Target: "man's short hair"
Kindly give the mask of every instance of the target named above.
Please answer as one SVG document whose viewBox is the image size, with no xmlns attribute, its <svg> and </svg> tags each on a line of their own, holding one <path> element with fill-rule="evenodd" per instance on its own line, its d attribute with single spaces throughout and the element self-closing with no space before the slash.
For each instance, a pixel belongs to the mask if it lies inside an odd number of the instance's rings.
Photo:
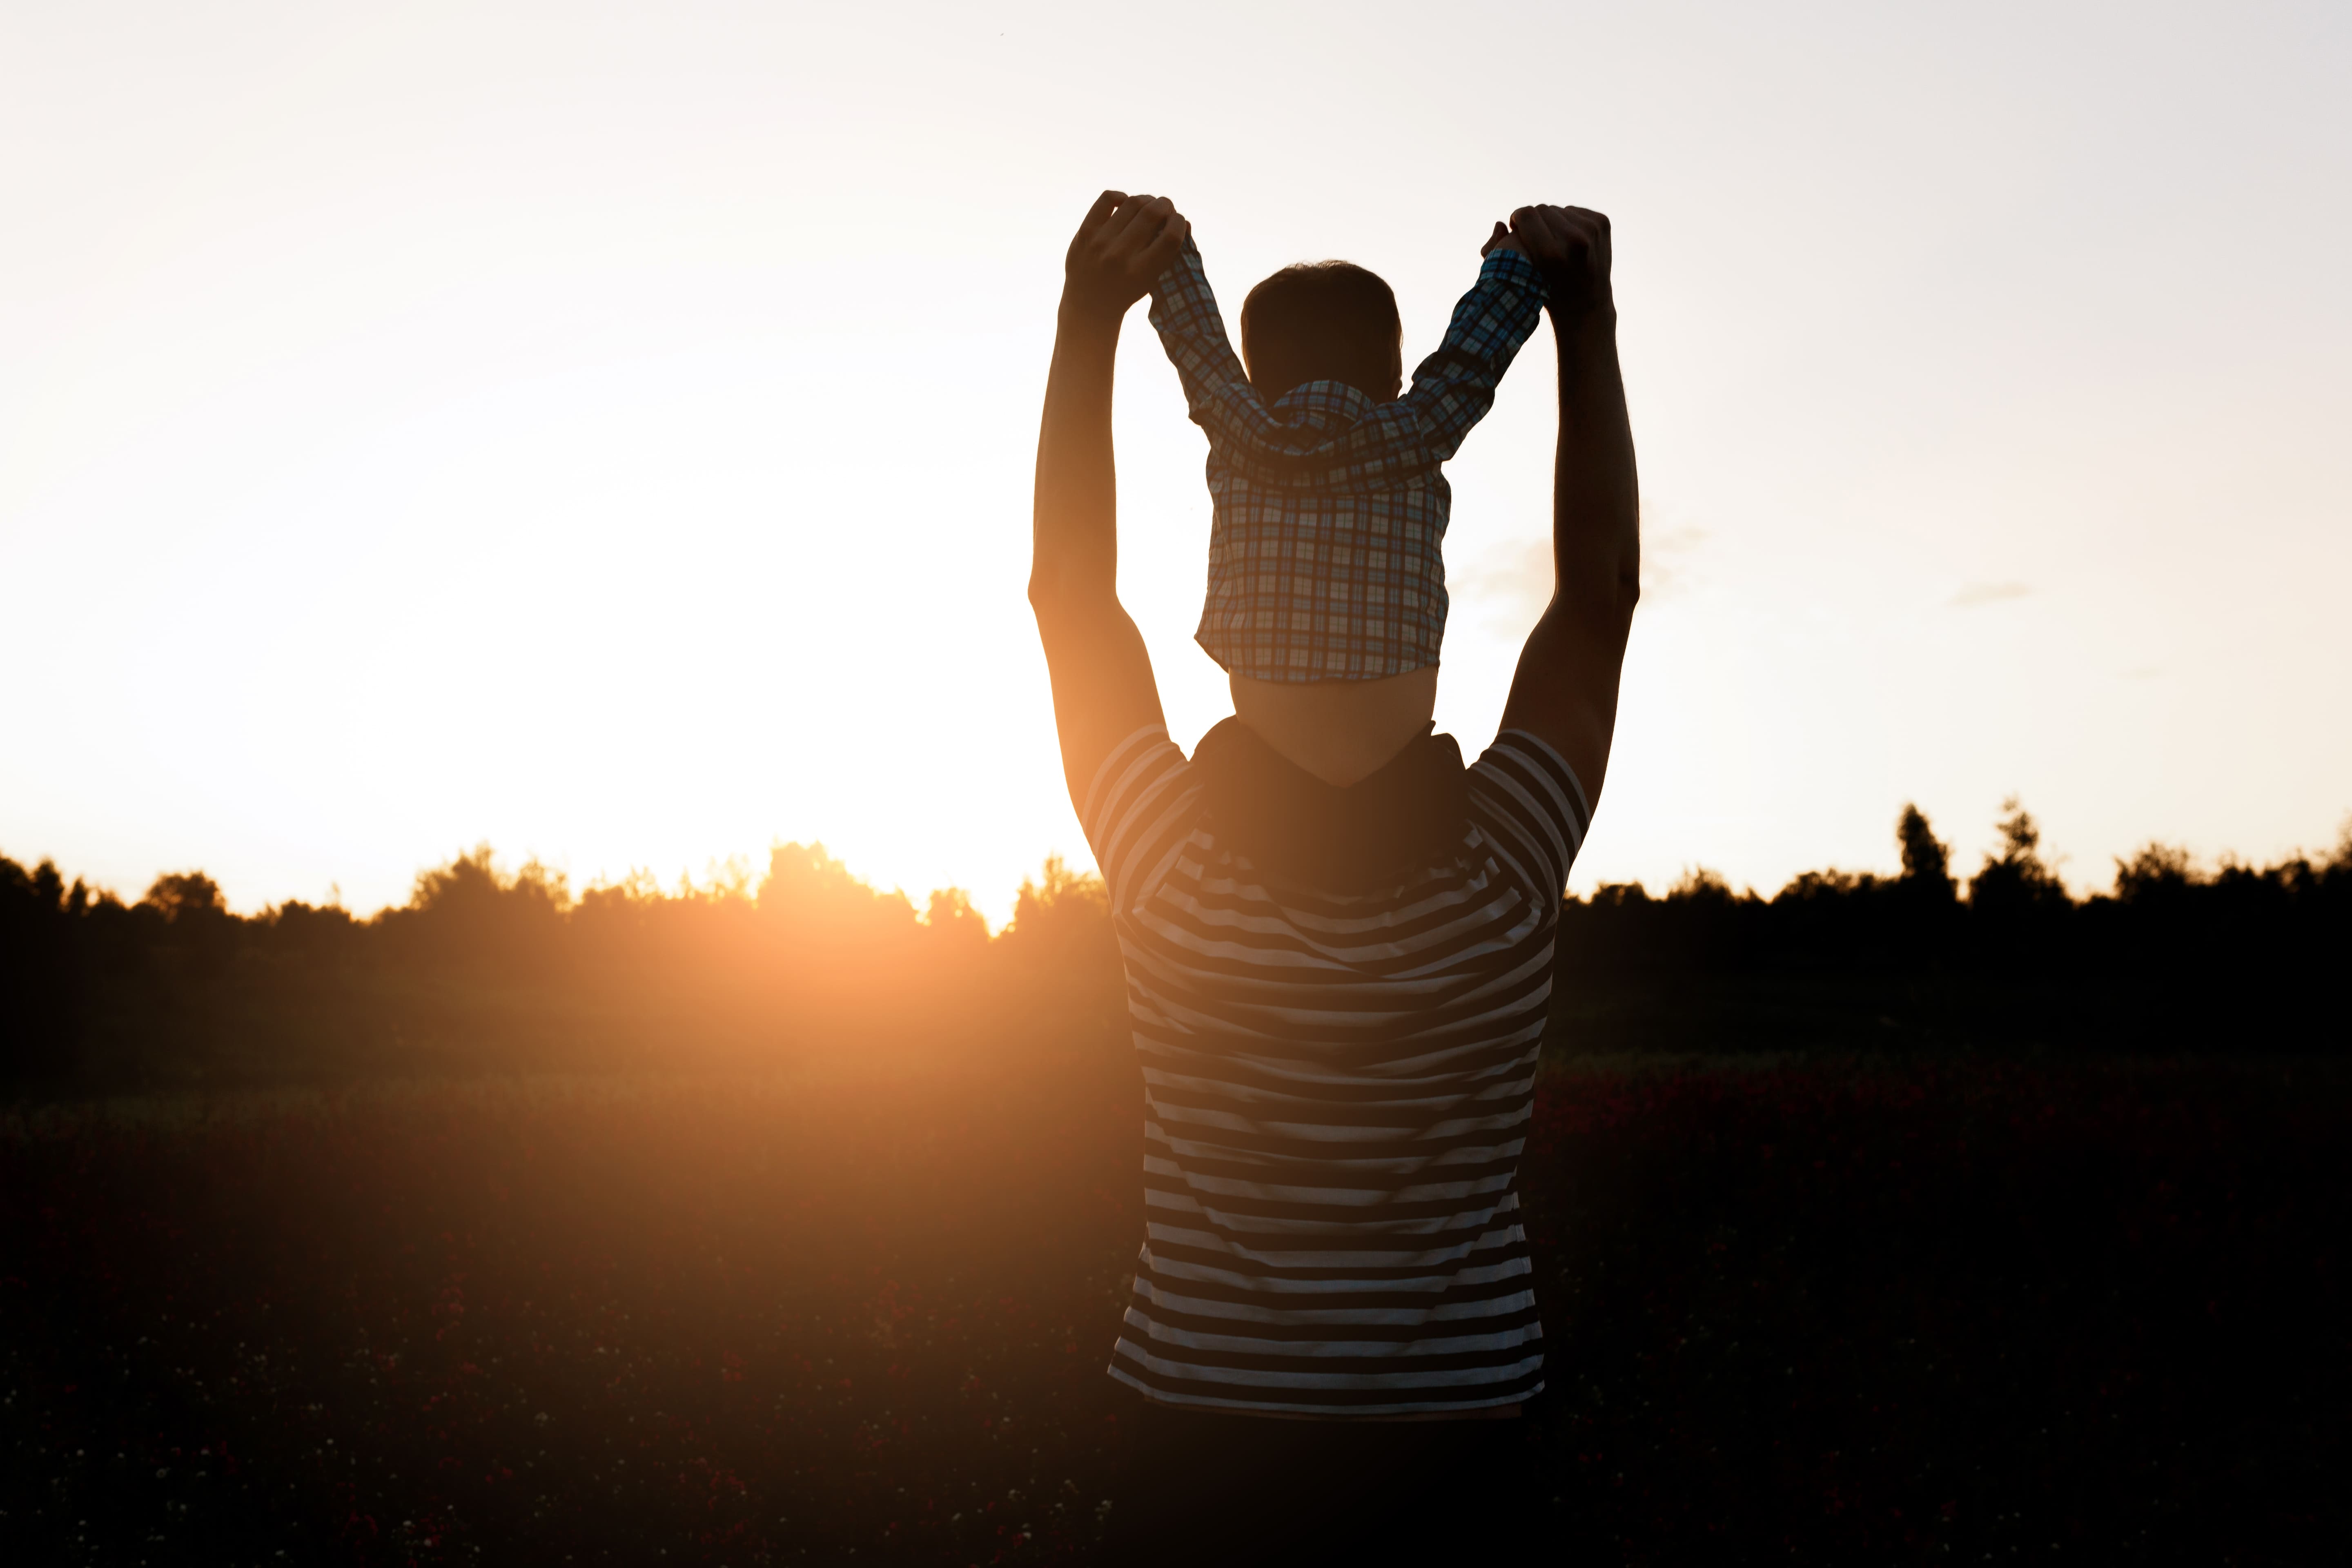
<svg viewBox="0 0 2352 1568">
<path fill-rule="evenodd" d="M 1243 355 L 1252 384 L 1268 405 L 1300 384 L 1319 380 L 1339 381 L 1378 399 L 1391 396 L 1401 371 L 1401 322 L 1393 291 L 1378 275 L 1349 262 L 1328 260 L 1287 266 L 1257 284 L 1244 300 L 1240 321 Z"/>
</svg>

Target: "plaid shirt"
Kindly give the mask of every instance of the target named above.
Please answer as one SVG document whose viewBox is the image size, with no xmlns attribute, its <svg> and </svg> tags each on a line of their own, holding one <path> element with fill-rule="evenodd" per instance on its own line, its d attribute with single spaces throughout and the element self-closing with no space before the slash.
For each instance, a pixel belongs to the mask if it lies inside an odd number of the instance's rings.
<svg viewBox="0 0 2352 1568">
<path fill-rule="evenodd" d="M 1180 375 L 1192 417 L 1210 437 L 1207 478 L 1214 509 L 1206 601 L 1196 639 L 1223 668 L 1251 679 L 1294 681 L 1383 679 L 1437 663 L 1448 607 L 1441 549 L 1452 498 L 1441 468 L 1490 407 L 1500 378 L 1539 319 L 1544 292 L 1534 267 L 1514 251 L 1490 252 L 1472 289 L 1458 302 L 1440 349 L 1417 366 L 1410 391 L 1386 404 L 1339 381 L 1310 381 L 1266 405 L 1230 345 L 1197 249 L 1188 238 L 1181 257 L 1155 284 L 1150 319 Z"/>
</svg>

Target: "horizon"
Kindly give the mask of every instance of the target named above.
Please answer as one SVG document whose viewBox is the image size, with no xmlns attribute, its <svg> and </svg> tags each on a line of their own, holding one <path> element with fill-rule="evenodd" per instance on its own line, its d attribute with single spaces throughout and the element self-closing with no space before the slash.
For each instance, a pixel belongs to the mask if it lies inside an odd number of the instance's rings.
<svg viewBox="0 0 2352 1568">
<path fill-rule="evenodd" d="M 342 911 L 365 923 L 400 909 L 412 909 L 429 879 L 467 861 L 481 864 L 505 885 L 537 877 L 554 893 L 559 909 L 574 909 L 588 893 L 625 889 L 635 897 L 663 899 L 756 897 L 763 862 L 743 852 L 708 861 L 699 879 L 688 868 L 667 880 L 646 867 L 633 868 L 617 876 L 601 873 L 574 886 L 571 870 L 530 855 L 518 861 L 484 840 L 416 870 L 405 897 L 364 912 L 344 902 L 338 884 L 325 900 L 281 898 L 240 910 L 225 896 L 221 907 L 236 919 L 262 920 L 289 904 Z M 1067 865 L 1067 858 L 1050 850 L 999 904 L 983 901 L 972 889 L 950 883 L 919 889 L 875 880 L 833 852 L 822 838 L 772 842 L 768 856 L 799 848 L 839 868 L 852 883 L 879 896 L 906 899 L 919 921 L 928 923 L 927 901 L 944 894 L 963 896 L 967 910 L 982 916 L 991 937 L 1003 934 L 1019 891 L 1045 884 Z M 2352 864 L 2352 814 L 2347 814 L 2332 845 L 2299 847 L 2258 862 L 2225 850 L 2209 859 L 2171 841 L 2154 838 L 2135 848 L 2134 857 L 2176 853 L 2188 879 L 2200 883 L 2233 868 L 2263 872 L 2292 864 Z M 1714 879 L 1737 898 L 1770 901 L 1809 877 L 1896 879 L 1901 867 L 1820 865 L 1793 873 L 1769 892 L 1751 882 L 1735 882 L 1704 861 L 1692 861 L 1655 889 L 1642 877 L 1596 883 L 1583 889 L 1585 899 L 1607 888 L 1637 888 L 1661 898 Z M 2132 857 L 2117 857 L 2104 885 L 2065 876 L 2070 855 L 2043 846 L 2035 854 L 2070 899 L 2079 902 L 2116 894 Z M 86 887 L 93 899 L 112 898 L 128 906 L 145 902 L 163 879 L 193 876 L 214 880 L 201 864 L 160 869 L 143 894 L 131 896 L 110 884 L 90 880 L 55 866 L 67 887 Z M 1998 859 L 1989 849 L 1976 870 L 1962 870 L 1956 845 L 1939 835 L 1938 842 L 1953 856 L 1951 875 L 1964 900 L 1972 879 Z M 2003 802 L 2022 814 L 2031 827 L 2040 826 L 2021 802 Z M 30 871 L 55 858 L 37 857 L 16 862 Z M 0 859 L 16 860 L 1 844 Z M 1098 882 L 1097 873 L 1080 871 Z"/>
<path fill-rule="evenodd" d="M 1524 201 L 1572 201 L 1611 212 L 1648 547 L 1614 759 L 1573 888 L 1668 881 L 1698 865 L 1760 889 L 1822 866 L 1885 868 L 1906 794 L 1972 867 L 2007 796 L 2028 801 L 2078 894 L 2148 842 L 2263 865 L 2334 842 L 2352 803 L 2351 638 L 2336 604 L 2352 573 L 2352 308 L 2335 276 L 2352 240 L 2352 18 L 2335 7 L 2003 8 L 1951 19 L 1831 5 L 1763 17 L 1721 4 L 1651 13 L 1492 5 L 1452 14 L 1533 65 L 1468 113 L 1429 123 L 1430 36 L 1420 12 L 1376 6 L 1339 40 L 1304 14 L 1210 5 L 1183 38 L 1071 5 L 719 16 L 624 5 L 593 19 L 517 1 L 364 17 L 134 4 L 0 18 L 0 189 L 22 241 L 0 256 L 0 852 L 132 889 L 194 864 L 246 910 L 297 900 L 393 908 L 447 847 L 493 841 L 588 884 L 716 865 L 748 843 L 819 842 L 877 887 L 967 889 L 995 926 L 1046 855 L 1093 866 L 1059 779 L 1045 675 L 1026 605 L 1028 476 L 1063 245 L 1102 185 L 1166 192 L 1191 216 L 1230 321 L 1249 281 L 1299 256 L 1349 256 L 1396 287 L 1411 359 L 1432 344 L 1491 220 Z M 1538 598 L 1551 450 L 1548 342 L 1533 342 L 1456 462 L 1440 729 L 1483 747 Z M 1138 310 L 1125 333 L 1118 406 L 1123 594 L 1151 648 L 1173 735 L 1187 745 L 1226 710 L 1221 674 L 1193 645 L 1208 521 L 1200 439 Z M 1304 203 L 1262 148 L 1331 144 L 1334 126 L 1363 126 Z M 1138 93 L 1137 61 L 1187 89 Z"/>
</svg>

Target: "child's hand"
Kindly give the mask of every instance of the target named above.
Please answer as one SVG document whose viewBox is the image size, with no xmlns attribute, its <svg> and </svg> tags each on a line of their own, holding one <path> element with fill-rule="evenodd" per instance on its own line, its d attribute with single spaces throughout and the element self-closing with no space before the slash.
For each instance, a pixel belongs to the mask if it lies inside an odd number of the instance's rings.
<svg viewBox="0 0 2352 1568">
<path fill-rule="evenodd" d="M 1498 249 L 1527 256 L 1527 250 L 1504 222 L 1497 221 L 1494 226 L 1493 233 L 1481 247 L 1482 258 Z"/>
<path fill-rule="evenodd" d="M 1547 287 L 1547 307 L 1552 311 L 1556 326 L 1567 326 L 1593 314 L 1614 315 L 1611 279 L 1612 250 L 1610 220 L 1602 214 L 1577 207 L 1537 205 L 1519 208 L 1511 216 L 1510 238 L 1537 268 Z"/>
<path fill-rule="evenodd" d="M 1066 259 L 1065 304 L 1118 318 L 1150 290 L 1153 282 L 1177 257 L 1189 232 L 1189 224 L 1167 198 L 1106 191 L 1097 198 L 1071 243 Z"/>
</svg>

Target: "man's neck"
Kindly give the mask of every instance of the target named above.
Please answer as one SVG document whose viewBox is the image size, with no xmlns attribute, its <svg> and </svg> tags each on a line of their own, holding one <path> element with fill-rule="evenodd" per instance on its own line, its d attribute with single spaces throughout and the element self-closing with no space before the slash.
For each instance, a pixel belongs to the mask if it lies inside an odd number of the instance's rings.
<svg viewBox="0 0 2352 1568">
<path fill-rule="evenodd" d="M 1376 772 L 1426 730 L 1433 713 L 1438 668 L 1433 665 L 1395 677 L 1370 680 L 1267 681 L 1234 675 L 1229 678 L 1236 717 L 1284 758 L 1329 784 L 1346 788 Z"/>
</svg>

